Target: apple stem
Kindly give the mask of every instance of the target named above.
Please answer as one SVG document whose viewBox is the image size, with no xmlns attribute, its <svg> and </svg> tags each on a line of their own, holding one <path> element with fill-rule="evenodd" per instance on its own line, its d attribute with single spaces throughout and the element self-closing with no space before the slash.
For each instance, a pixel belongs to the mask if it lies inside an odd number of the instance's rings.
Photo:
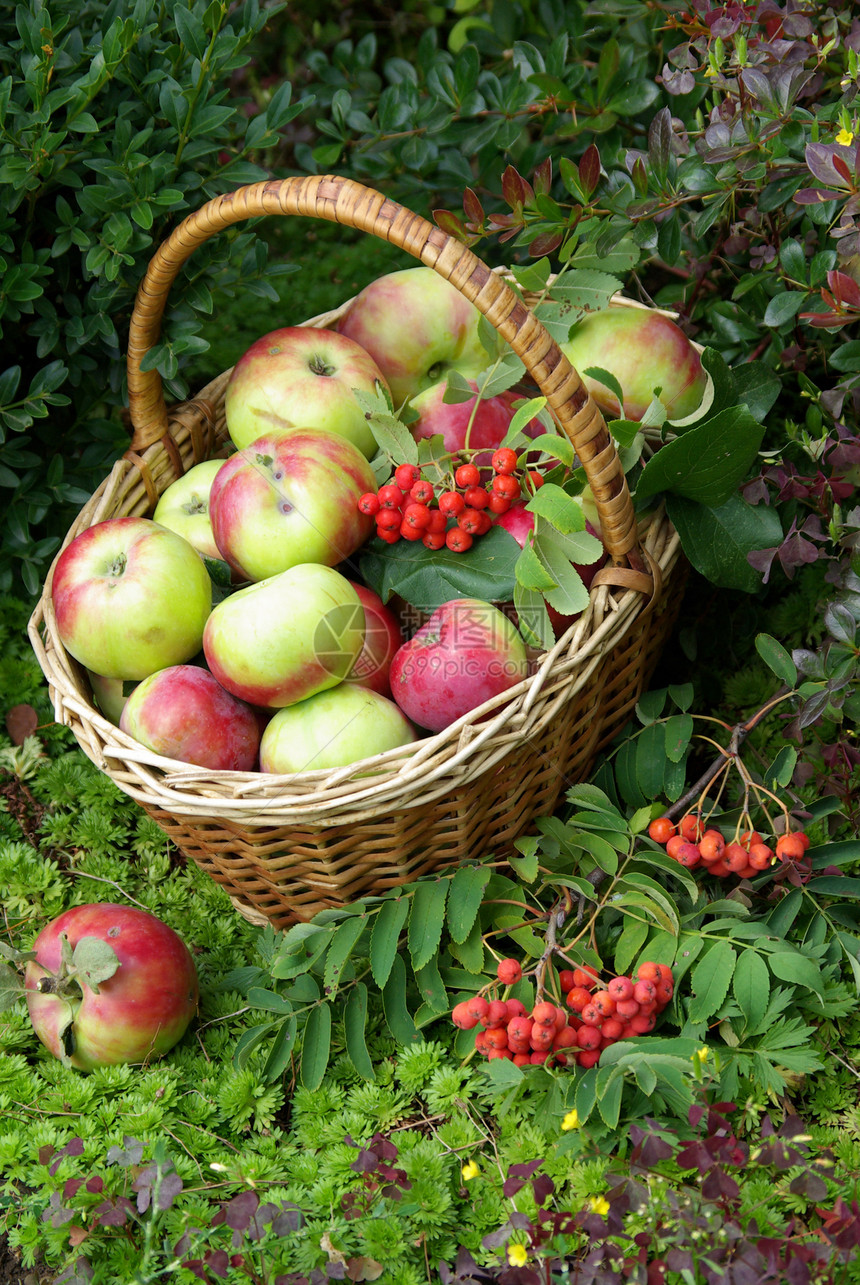
<svg viewBox="0 0 860 1285">
<path fill-rule="evenodd" d="M 335 367 L 325 361 L 321 355 L 315 354 L 309 359 L 308 366 L 312 373 L 319 376 L 330 377 L 335 373 Z"/>
</svg>

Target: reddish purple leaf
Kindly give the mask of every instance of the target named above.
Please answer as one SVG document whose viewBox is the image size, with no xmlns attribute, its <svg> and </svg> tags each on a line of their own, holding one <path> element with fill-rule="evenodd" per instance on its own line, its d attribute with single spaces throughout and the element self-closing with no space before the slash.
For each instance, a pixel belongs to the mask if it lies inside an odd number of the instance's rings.
<svg viewBox="0 0 860 1285">
<path fill-rule="evenodd" d="M 463 207 L 466 218 L 472 223 L 476 225 L 482 225 L 484 221 L 485 215 L 483 207 L 479 199 L 473 189 L 467 187 L 464 192 Z"/>
</svg>

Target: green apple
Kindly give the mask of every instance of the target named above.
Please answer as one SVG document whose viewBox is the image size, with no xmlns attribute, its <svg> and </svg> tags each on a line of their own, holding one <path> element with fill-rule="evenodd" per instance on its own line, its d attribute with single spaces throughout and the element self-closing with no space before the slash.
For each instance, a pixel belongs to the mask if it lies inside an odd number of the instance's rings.
<svg viewBox="0 0 860 1285">
<path fill-rule="evenodd" d="M 153 515 L 153 520 L 181 535 L 203 556 L 220 560 L 222 556 L 215 542 L 209 515 L 209 497 L 212 483 L 224 460 L 212 459 L 197 464 L 168 486 L 161 496 Z"/>
<path fill-rule="evenodd" d="M 416 730 L 394 702 L 379 693 L 357 685 L 342 683 L 328 690 L 320 692 L 274 714 L 264 730 L 260 748 L 260 771 L 271 773 L 289 773 L 341 767 L 411 742 L 416 739 Z"/>
</svg>

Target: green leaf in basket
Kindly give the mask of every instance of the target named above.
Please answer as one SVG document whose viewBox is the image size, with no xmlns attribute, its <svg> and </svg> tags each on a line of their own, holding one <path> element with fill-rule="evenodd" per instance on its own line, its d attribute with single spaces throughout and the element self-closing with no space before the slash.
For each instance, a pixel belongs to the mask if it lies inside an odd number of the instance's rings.
<svg viewBox="0 0 860 1285">
<path fill-rule="evenodd" d="M 374 1081 L 376 1077 L 372 1062 L 368 1052 L 366 1042 L 367 998 L 368 994 L 366 984 L 359 982 L 350 992 L 344 1011 L 344 1026 L 347 1055 L 359 1076 L 366 1080 Z"/>
<path fill-rule="evenodd" d="M 548 614 L 545 599 L 539 591 L 526 588 L 518 583 L 514 586 L 513 601 L 518 617 L 519 630 L 526 643 L 534 647 L 546 650 L 552 647 L 555 641 L 554 631 Z"/>
<path fill-rule="evenodd" d="M 403 957 L 398 954 L 394 958 L 389 976 L 382 991 L 382 1000 L 385 1019 L 391 1033 L 399 1045 L 408 1046 L 421 1038 L 407 1006 L 406 997 L 407 976 L 406 967 Z"/>
<path fill-rule="evenodd" d="M 558 460 L 570 469 L 573 465 L 575 454 L 573 444 L 565 435 L 548 433 L 539 436 L 529 441 L 529 448 L 538 450 Z M 526 404 L 530 406 L 536 403 L 545 402 L 546 398 L 537 398 Z M 529 421 L 525 419 L 519 427 Z M 532 414 L 537 414 L 536 410 Z"/>
<path fill-rule="evenodd" d="M 578 373 L 593 380 L 609 389 L 617 399 L 619 409 L 624 406 L 623 390 L 616 376 L 612 372 L 600 367 L 590 366 Z M 628 421 L 620 421 L 626 423 Z"/>
<path fill-rule="evenodd" d="M 555 528 L 565 534 L 585 530 L 585 518 L 580 501 L 566 493 L 561 486 L 547 481 L 526 504 L 528 510 L 537 516 L 543 517 Z"/>
<path fill-rule="evenodd" d="M 420 610 L 431 612 L 444 603 L 456 598 L 475 598 L 492 602 L 509 602 L 513 597 L 515 578 L 514 569 L 520 550 L 516 541 L 503 528 L 494 526 L 465 553 L 459 554 L 447 549 L 429 550 L 419 541 L 401 541 L 391 546 L 375 537 L 369 542 L 360 558 L 360 570 L 367 583 L 386 603 L 395 593 Z"/>
<path fill-rule="evenodd" d="M 310 1010 L 303 1034 L 300 1070 L 300 1078 L 303 1086 L 312 1091 L 319 1088 L 328 1065 L 331 1047 L 332 1009 L 326 1001 Z"/>
<path fill-rule="evenodd" d="M 416 975 L 437 953 L 445 917 L 446 902 L 450 884 L 447 878 L 439 878 L 438 880 L 418 883 L 414 892 L 408 932 L 408 947 Z"/>
<path fill-rule="evenodd" d="M 405 424 L 392 413 L 388 400 L 381 389 L 375 397 L 360 389 L 354 389 L 353 393 L 361 409 L 379 447 L 387 455 L 401 462 L 418 464 L 418 444 Z"/>
<path fill-rule="evenodd" d="M 393 899 L 385 901 L 378 912 L 371 935 L 370 960 L 371 973 L 378 987 L 383 988 L 388 980 L 398 949 L 400 936 L 409 913 L 410 899 L 406 896 L 399 896 Z"/>
<path fill-rule="evenodd" d="M 518 585 L 528 590 L 538 591 L 542 593 L 557 588 L 557 582 L 549 572 L 530 543 L 526 543 L 523 547 L 515 566 L 515 574 Z"/>
</svg>

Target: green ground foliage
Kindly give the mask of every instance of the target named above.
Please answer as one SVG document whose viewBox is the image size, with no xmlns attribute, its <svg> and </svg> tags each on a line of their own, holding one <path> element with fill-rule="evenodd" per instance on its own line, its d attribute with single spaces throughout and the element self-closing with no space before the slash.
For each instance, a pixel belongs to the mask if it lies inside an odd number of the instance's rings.
<svg viewBox="0 0 860 1285">
<path fill-rule="evenodd" d="M 716 7 L 705 0 L 457 0 L 457 4 L 267 5 L 200 0 L 30 0 L 0 13 L 0 485 L 8 502 L 0 563 L 0 679 L 0 874 L 4 984 L 42 926 L 69 906 L 100 900 L 142 905 L 172 925 L 192 947 L 202 987 L 199 1018 L 162 1062 L 79 1073 L 58 1063 L 35 1040 L 23 1002 L 11 995 L 0 1017 L 0 1215 L 8 1245 L 44 1283 L 214 1281 L 312 1285 L 331 1279 L 522 1285 L 567 1281 L 680 1285 L 859 1281 L 860 845 L 860 586 L 857 389 L 860 370 L 858 32 L 851 6 L 807 0 Z M 511 860 L 476 851 L 463 867 L 278 932 L 254 927 L 57 725 L 25 628 L 35 595 L 74 513 L 125 447 L 123 347 L 135 294 L 152 251 L 187 212 L 246 181 L 332 171 L 385 190 L 542 294 L 542 319 L 562 339 L 579 311 L 617 290 L 672 310 L 705 351 L 716 399 L 699 419 L 679 430 L 656 398 L 643 425 L 613 423 L 637 504 L 665 502 L 693 567 L 678 626 L 629 726 L 553 817 L 538 818 Z M 240 227 L 199 251 L 173 290 L 161 340 L 148 359 L 178 398 L 228 367 L 265 330 L 328 311 L 407 257 L 350 231 L 294 220 Z M 473 1033 L 452 1025 L 452 1007 L 480 990 L 497 995 L 496 962 L 513 955 L 527 971 L 511 996 L 561 998 L 560 971 L 587 964 L 622 973 L 651 958 L 674 967 L 675 993 L 653 1032 L 612 1044 L 593 1068 L 528 1067 L 476 1056 Z M 810 849 L 737 884 L 683 868 L 647 835 L 652 818 L 699 808 L 723 830 L 804 828 Z M 706 469 L 715 432 L 728 465 Z"/>
</svg>

